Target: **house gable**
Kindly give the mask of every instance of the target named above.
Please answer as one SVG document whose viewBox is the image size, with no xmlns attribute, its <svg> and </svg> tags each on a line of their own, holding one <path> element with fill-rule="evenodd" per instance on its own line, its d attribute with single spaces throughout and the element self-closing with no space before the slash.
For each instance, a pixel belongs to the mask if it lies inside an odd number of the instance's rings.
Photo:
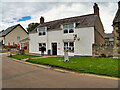
<svg viewBox="0 0 120 90">
<path fill-rule="evenodd" d="M 28 37 L 28 34 L 25 30 L 21 25 L 17 25 L 17 26 L 4 36 L 4 43 L 7 44 L 8 44 L 9 41 L 12 45 L 13 42 L 18 43 L 19 41 Z M 20 38 L 20 40 L 17 39 Z"/>
<path fill-rule="evenodd" d="M 25 32 L 25 33 L 29 34 L 28 33 L 20 24 L 19 24 L 12 26 L 7 28 L 7 29 L 2 32 L 0 33 L 2 33 L 2 37 L 6 36 L 8 34 L 12 31 L 17 27 L 20 26 Z"/>
</svg>

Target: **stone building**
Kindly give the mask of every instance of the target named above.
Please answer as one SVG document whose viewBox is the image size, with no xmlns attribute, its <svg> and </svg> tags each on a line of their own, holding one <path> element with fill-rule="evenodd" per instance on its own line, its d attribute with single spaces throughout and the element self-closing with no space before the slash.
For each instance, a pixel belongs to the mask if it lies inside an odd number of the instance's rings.
<svg viewBox="0 0 120 90">
<path fill-rule="evenodd" d="M 114 36 L 114 51 L 115 57 L 120 57 L 120 0 L 118 3 L 118 9 L 114 19 L 113 22 Z"/>
<path fill-rule="evenodd" d="M 111 44 L 112 46 L 114 43 L 114 34 L 112 33 L 107 33 L 104 35 L 105 41 L 106 46 L 107 45 Z"/>
</svg>

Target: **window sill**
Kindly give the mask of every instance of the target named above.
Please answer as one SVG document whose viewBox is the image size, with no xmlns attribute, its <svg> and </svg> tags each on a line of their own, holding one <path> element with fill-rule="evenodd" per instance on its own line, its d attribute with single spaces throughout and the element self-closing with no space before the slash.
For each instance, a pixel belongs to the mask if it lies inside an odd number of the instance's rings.
<svg viewBox="0 0 120 90">
<path fill-rule="evenodd" d="M 37 35 L 41 37 L 43 36 L 47 36 L 45 35 Z"/>
<path fill-rule="evenodd" d="M 62 33 L 65 35 L 69 35 L 74 34 L 76 33 Z"/>
</svg>

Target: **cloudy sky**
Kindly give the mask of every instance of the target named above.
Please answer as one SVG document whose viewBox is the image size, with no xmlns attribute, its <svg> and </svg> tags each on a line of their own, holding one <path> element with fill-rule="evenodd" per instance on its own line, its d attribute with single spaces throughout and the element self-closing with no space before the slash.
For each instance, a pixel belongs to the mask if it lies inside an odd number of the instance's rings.
<svg viewBox="0 0 120 90">
<path fill-rule="evenodd" d="M 9 2 L 6 0 L 0 2 L 0 30 L 6 29 L 8 27 L 12 25 L 18 24 L 19 23 L 26 29 L 29 23 L 35 22 L 39 22 L 40 17 L 43 16 L 45 18 L 45 22 L 46 22 L 59 19 L 70 17 L 79 16 L 88 14 L 92 14 L 93 12 L 93 8 L 94 2 L 60 2 L 34 2 L 36 1 L 29 2 L 25 2 L 25 0 L 23 0 L 23 2 L 15 2 Z M 114 18 L 116 12 L 118 8 L 117 1 L 113 1 L 115 2 L 96 2 L 98 5 L 100 10 L 100 14 L 101 20 L 102 22 L 106 33 L 111 33 L 113 29 L 112 26 L 112 22 Z"/>
</svg>

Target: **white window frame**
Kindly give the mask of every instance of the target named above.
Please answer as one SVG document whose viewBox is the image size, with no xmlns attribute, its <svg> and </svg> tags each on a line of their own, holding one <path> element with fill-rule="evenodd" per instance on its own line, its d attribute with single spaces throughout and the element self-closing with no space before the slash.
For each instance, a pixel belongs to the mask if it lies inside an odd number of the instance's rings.
<svg viewBox="0 0 120 90">
<path fill-rule="evenodd" d="M 40 36 L 44 36 L 47 34 L 46 30 L 47 32 L 47 27 L 40 27 L 36 30 L 38 31 L 38 35 Z M 41 32 L 40 28 L 44 28 L 44 31 L 42 31 Z M 39 35 L 40 31 L 42 34 L 42 35 Z M 43 33 L 44 32 L 45 32 L 45 35 L 43 35 Z"/>
<path fill-rule="evenodd" d="M 24 48 L 25 44 L 26 43 L 21 43 L 21 48 Z"/>
<path fill-rule="evenodd" d="M 40 44 L 41 44 L 41 47 L 40 46 L 39 44 L 39 52 L 40 50 L 40 49 L 43 45 L 44 46 L 43 44 L 45 44 L 45 47 L 46 49 L 46 43 L 37 43 Z M 46 50 L 45 51 L 46 53 Z"/>
<path fill-rule="evenodd" d="M 69 53 L 74 53 L 74 50 L 72 51 L 69 50 L 70 47 L 75 49 L 75 43 L 73 42 L 72 41 L 73 45 L 74 46 L 70 46 L 70 43 L 72 42 L 65 42 L 63 43 L 68 43 L 68 48 L 67 46 L 68 50 Z M 65 49 L 65 44 L 64 46 L 64 51 Z"/>
<path fill-rule="evenodd" d="M 75 31 L 75 23 L 67 23 L 69 24 L 63 24 L 62 29 L 63 27 L 63 33 L 65 34 L 70 34 L 69 31 L 71 30 L 69 29 L 73 29 L 72 35 Z M 64 28 L 64 25 L 68 25 L 68 27 L 69 28 Z M 72 24 L 73 24 L 73 28 L 71 28 L 69 26 Z M 68 33 L 64 33 L 64 30 L 67 30 L 68 32 Z"/>
</svg>

